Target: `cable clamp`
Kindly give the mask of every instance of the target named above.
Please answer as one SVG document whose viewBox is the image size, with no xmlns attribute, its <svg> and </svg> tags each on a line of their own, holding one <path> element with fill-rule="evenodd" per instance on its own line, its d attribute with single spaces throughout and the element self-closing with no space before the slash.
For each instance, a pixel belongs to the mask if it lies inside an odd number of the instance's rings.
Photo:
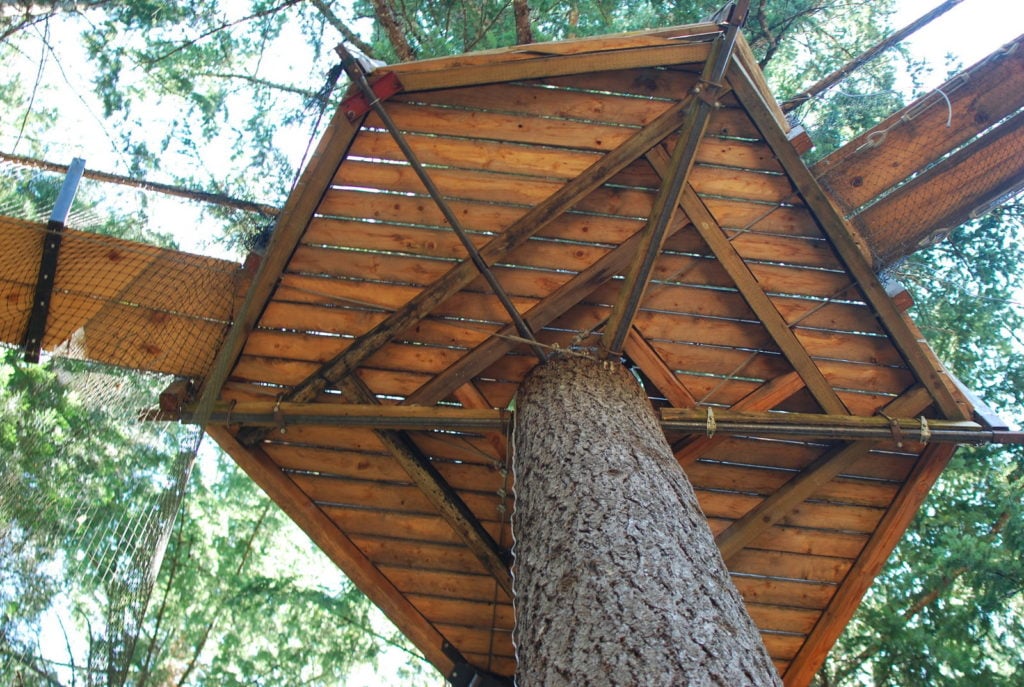
<svg viewBox="0 0 1024 687">
<path fill-rule="evenodd" d="M 897 419 L 891 417 L 881 412 L 879 414 L 888 421 L 893 440 L 896 444 L 897 448 L 903 448 L 903 436 L 901 427 Z"/>
<path fill-rule="evenodd" d="M 920 443 L 924 444 L 928 443 L 931 437 L 931 430 L 924 415 L 920 416 Z"/>
<path fill-rule="evenodd" d="M 287 434 L 287 428 L 284 417 L 280 409 L 283 397 L 283 394 L 279 394 L 276 398 L 275 404 L 273 410 L 273 417 L 280 433 L 281 434 Z"/>
</svg>

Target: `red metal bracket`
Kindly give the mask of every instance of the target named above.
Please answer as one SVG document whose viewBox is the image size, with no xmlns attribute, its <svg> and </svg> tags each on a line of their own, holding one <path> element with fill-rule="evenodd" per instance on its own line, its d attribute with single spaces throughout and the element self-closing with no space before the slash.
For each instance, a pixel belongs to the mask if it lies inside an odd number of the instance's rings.
<svg viewBox="0 0 1024 687">
<path fill-rule="evenodd" d="M 371 88 L 376 97 L 377 101 L 385 100 L 402 91 L 403 87 L 395 72 L 387 72 L 371 84 Z M 342 101 L 341 107 L 349 121 L 354 121 L 361 117 L 371 110 L 373 103 L 361 92 L 357 92 Z"/>
</svg>

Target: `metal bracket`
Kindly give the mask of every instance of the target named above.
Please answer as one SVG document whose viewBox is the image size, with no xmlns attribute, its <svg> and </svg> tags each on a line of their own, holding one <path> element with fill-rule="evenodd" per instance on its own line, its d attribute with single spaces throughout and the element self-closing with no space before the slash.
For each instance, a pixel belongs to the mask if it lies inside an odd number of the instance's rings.
<svg viewBox="0 0 1024 687">
<path fill-rule="evenodd" d="M 74 198 L 84 171 L 85 161 L 80 158 L 74 158 L 68 169 L 64 182 L 50 217 L 45 235 L 31 311 L 23 343 L 25 351 L 25 362 L 38 363 L 50 307 L 63 231 Z"/>
<path fill-rule="evenodd" d="M 447 678 L 453 687 L 513 687 L 513 681 L 509 678 L 498 676 L 475 667 L 468 663 L 463 655 L 452 645 L 448 641 L 444 641 L 441 648 L 443 653 L 454 663 L 454 667 Z"/>
<path fill-rule="evenodd" d="M 380 78 L 374 81 L 370 86 L 376 98 L 371 101 L 363 92 L 358 91 L 343 100 L 340 107 L 349 121 L 354 122 L 370 111 L 375 103 L 385 100 L 402 91 L 403 87 L 397 75 L 393 72 L 387 72 Z"/>
</svg>

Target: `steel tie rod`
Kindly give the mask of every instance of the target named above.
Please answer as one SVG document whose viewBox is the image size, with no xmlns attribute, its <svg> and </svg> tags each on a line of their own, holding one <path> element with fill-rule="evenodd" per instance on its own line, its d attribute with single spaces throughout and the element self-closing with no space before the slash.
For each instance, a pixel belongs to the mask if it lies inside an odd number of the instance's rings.
<svg viewBox="0 0 1024 687">
<path fill-rule="evenodd" d="M 364 95 L 373 111 L 378 115 L 403 153 L 413 169 L 463 245 L 472 261 L 510 316 L 513 324 L 521 336 L 529 341 L 534 354 L 543 362 L 547 361 L 547 356 L 530 327 L 522 317 L 475 246 L 469 238 L 458 219 L 392 119 L 369 84 L 361 67 L 343 43 L 336 48 L 341 57 L 343 69 Z"/>
</svg>

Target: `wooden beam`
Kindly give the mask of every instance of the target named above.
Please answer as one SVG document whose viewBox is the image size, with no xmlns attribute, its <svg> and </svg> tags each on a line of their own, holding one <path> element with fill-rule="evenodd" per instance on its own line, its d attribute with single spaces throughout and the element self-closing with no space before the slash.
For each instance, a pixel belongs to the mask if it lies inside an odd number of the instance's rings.
<svg viewBox="0 0 1024 687">
<path fill-rule="evenodd" d="M 686 110 L 687 99 L 670 107 L 655 120 L 635 134 L 621 146 L 603 156 L 575 178 L 529 211 L 480 249 L 480 254 L 488 265 L 498 261 L 565 212 L 579 201 L 681 126 Z M 288 393 L 288 400 L 305 401 L 314 397 L 328 384 L 335 383 L 347 376 L 395 335 L 423 319 L 438 305 L 473 281 L 478 275 L 476 268 L 468 259 L 461 262 L 367 333 L 357 339 L 343 352 L 329 361 Z"/>
<path fill-rule="evenodd" d="M 785 672 L 783 680 L 786 687 L 803 687 L 808 684 L 824 662 L 826 656 L 860 604 L 862 598 L 901 538 L 933 485 L 955 451 L 955 447 L 947 445 L 934 445 L 925 449 L 911 473 L 823 613 Z"/>
<path fill-rule="evenodd" d="M 489 409 L 474 409 L 432 406 L 385 406 L 378 403 L 304 403 L 265 401 L 249 401 L 236 403 L 217 402 L 206 420 L 209 424 L 278 427 L 293 425 L 351 426 L 377 429 L 474 431 L 501 430 L 508 425 L 510 418 L 508 411 Z M 181 413 L 182 421 L 188 423 L 194 421 L 196 414 L 192 407 Z"/>
<path fill-rule="evenodd" d="M 734 92 L 811 211 L 847 269 L 858 285 L 871 307 L 912 371 L 931 393 L 942 414 L 949 419 L 969 419 L 969 413 L 959 405 L 950 390 L 951 383 L 946 377 L 945 371 L 937 369 L 931 364 L 917 340 L 904 324 L 902 314 L 879 282 L 867 260 L 868 248 L 845 221 L 805 165 L 772 116 L 772 111 L 739 62 L 734 61 L 728 77 Z"/>
<path fill-rule="evenodd" d="M 974 217 L 985 215 L 1001 200 L 1024 187 L 1024 165 L 1021 161 L 1021 152 L 1024 148 L 1024 112 L 1019 112 L 908 182 L 859 214 L 852 219 L 882 262 L 888 264 L 927 246 Z M 885 252 L 881 251 L 879 236 L 884 236 Z"/>
<path fill-rule="evenodd" d="M 870 130 L 858 136 L 814 165 L 812 172 L 845 214 L 850 215 L 886 191 L 942 157 L 1024 106 L 1024 38 L 1018 38 L 889 117 Z M 871 241 L 872 250 L 881 255 L 893 254 L 887 234 L 880 232 Z"/>
<path fill-rule="evenodd" d="M 727 272 L 746 302 L 768 332 L 787 360 L 800 375 L 809 391 L 827 414 L 848 414 L 848 410 L 836 393 L 832 385 L 826 378 L 795 335 L 789 325 L 778 311 L 742 258 L 692 187 L 688 187 L 682 197 L 683 208 L 723 268 Z"/>
<path fill-rule="evenodd" d="M 667 164 L 660 169 L 661 183 L 638 249 L 627 273 L 604 331 L 601 347 L 603 357 L 619 357 L 649 283 L 651 273 L 666 238 L 667 230 L 679 208 L 679 200 L 686 186 L 711 115 L 723 94 L 721 81 L 732 55 L 739 29 L 746 16 L 747 3 L 741 3 L 733 8 L 733 13 L 743 15 L 735 18 L 735 23 L 729 23 L 704 66 L 701 79 L 693 90 L 695 96 L 690 103 L 687 117 Z"/>
<path fill-rule="evenodd" d="M 524 319 L 535 330 L 539 330 L 561 315 L 615 275 L 626 265 L 639 244 L 640 238 L 639 232 L 628 239 L 619 246 L 606 254 L 546 297 L 524 314 Z M 411 394 L 405 399 L 404 404 L 430 405 L 442 400 L 520 343 L 508 338 L 516 333 L 513 327 L 507 326 L 477 346 Z M 671 228 L 673 234 L 685 226 L 681 224 Z"/>
<path fill-rule="evenodd" d="M 454 664 L 442 650 L 445 639 L 427 619 L 423 617 L 398 589 L 306 494 L 287 476 L 261 448 L 242 446 L 225 427 L 210 426 L 205 429 L 236 462 L 306 533 L 367 597 L 371 599 L 440 672 L 448 675 Z"/>
<path fill-rule="evenodd" d="M 770 410 L 789 398 L 804 387 L 803 380 L 796 371 L 791 371 L 762 385 L 733 405 L 732 409 L 738 411 L 759 411 Z M 674 455 L 683 468 L 697 460 L 705 452 L 728 437 L 717 434 L 710 437 L 704 436 L 696 436 L 673 446 Z"/>
<path fill-rule="evenodd" d="M 669 367 L 653 347 L 635 327 L 631 327 L 629 334 L 625 342 L 624 351 L 629 357 L 651 381 L 673 406 L 677 408 L 691 408 L 697 405 L 697 401 L 677 376 Z"/>
<path fill-rule="evenodd" d="M 254 328 L 317 207 L 330 185 L 362 124 L 363 118 L 350 122 L 340 108 L 333 117 L 325 133 L 277 219 L 268 248 L 239 311 L 219 350 L 201 391 L 198 408 L 202 412 L 211 407 L 240 355 L 248 335 Z"/>
<path fill-rule="evenodd" d="M 388 451 L 408 474 L 412 482 L 420 489 L 443 518 L 461 538 L 510 598 L 514 598 L 510 563 L 498 545 L 458 494 L 444 479 L 430 461 L 404 433 L 393 430 L 377 430 L 377 436 Z M 378 402 L 370 389 L 354 374 L 339 382 L 340 389 L 346 397 L 361 404 L 374 404 Z"/>
<path fill-rule="evenodd" d="M 767 529 L 789 514 L 795 507 L 809 498 L 823 485 L 830 481 L 876 446 L 878 441 L 866 440 L 849 443 L 826 452 L 757 506 L 718 535 L 716 540 L 726 562 Z M 885 409 L 886 414 L 915 416 L 930 405 L 930 399 L 914 390 L 889 403 Z"/>
<path fill-rule="evenodd" d="M 704 62 L 710 51 L 710 42 L 683 42 L 671 39 L 654 39 L 642 45 L 602 51 L 596 42 L 591 50 L 574 54 L 554 52 L 560 49 L 554 45 L 535 44 L 518 47 L 518 54 L 506 60 L 493 63 L 475 61 L 472 56 L 414 63 L 415 71 L 398 65 L 393 68 L 399 75 L 406 93 L 532 79 L 537 79 L 618 69 L 629 69 Z M 707 28 L 709 33 L 718 34 L 720 28 L 710 24 Z"/>
</svg>

